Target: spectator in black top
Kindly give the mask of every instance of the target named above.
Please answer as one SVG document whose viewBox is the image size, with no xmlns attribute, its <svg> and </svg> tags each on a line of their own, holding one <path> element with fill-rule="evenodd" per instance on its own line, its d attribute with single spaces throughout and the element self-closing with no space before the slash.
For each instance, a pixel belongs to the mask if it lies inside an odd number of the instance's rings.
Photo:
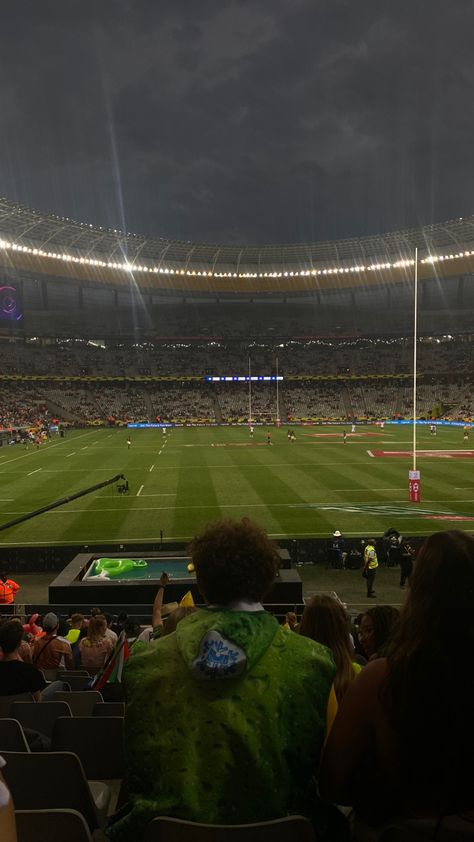
<svg viewBox="0 0 474 842">
<path fill-rule="evenodd" d="M 31 664 L 24 662 L 21 658 L 20 651 L 23 634 L 23 630 L 20 620 L 11 620 L 3 623 L 0 627 L 0 647 L 3 656 L 0 662 L 0 695 L 5 696 L 26 693 L 31 693 L 35 701 L 51 699 L 56 691 L 64 688 L 63 682 L 58 681 L 47 683 L 42 672 Z"/>
</svg>

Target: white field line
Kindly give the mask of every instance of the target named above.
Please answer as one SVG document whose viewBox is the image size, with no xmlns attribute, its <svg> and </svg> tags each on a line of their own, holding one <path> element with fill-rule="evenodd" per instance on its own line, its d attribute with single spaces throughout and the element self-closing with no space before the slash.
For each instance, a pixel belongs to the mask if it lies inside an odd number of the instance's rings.
<svg viewBox="0 0 474 842">
<path fill-rule="evenodd" d="M 167 496 L 171 496 L 175 497 L 177 493 L 162 493 L 140 494 L 140 498 L 156 497 Z M 94 498 L 95 500 L 100 499 L 106 499 L 110 500 L 110 494 L 108 495 L 98 495 Z M 123 497 L 124 502 L 128 498 Z M 136 509 L 139 510 L 141 509 Z"/>
<path fill-rule="evenodd" d="M 257 469 L 286 467 L 297 468 L 295 469 L 312 467 L 316 470 L 322 466 L 341 467 L 341 462 L 332 463 L 288 463 L 269 464 L 259 464 L 251 463 L 243 464 L 213 465 L 209 464 L 191 465 L 186 465 L 186 471 L 206 469 L 210 471 L 215 469 L 222 470 L 237 470 L 241 468 L 253 468 Z M 83 473 L 102 472 L 109 472 L 115 468 L 108 467 L 98 468 L 88 467 L 72 469 L 43 469 L 45 473 L 58 473 L 63 474 L 77 472 Z M 344 467 L 357 467 L 366 471 L 368 463 L 361 462 L 351 463 L 344 462 Z M 439 457 L 424 458 L 423 465 L 440 464 Z M 181 469 L 183 465 L 160 465 L 160 471 Z M 4 471 L 0 469 L 0 474 L 18 474 L 22 473 L 20 470 Z M 143 473 L 144 467 L 127 467 L 127 472 L 134 471 L 139 471 Z M 397 465 L 401 468 L 407 467 L 403 460 L 392 462 L 393 465 Z M 374 464 L 374 470 L 378 469 L 379 462 L 369 464 Z"/>
<path fill-rule="evenodd" d="M 10 502 L 14 501 L 15 498 L 0 498 L 0 502 Z"/>
<path fill-rule="evenodd" d="M 327 506 L 327 499 L 324 503 L 316 502 L 290 503 L 252 503 L 251 508 L 297 508 L 301 509 L 314 507 Z M 215 504 L 202 505 L 144 507 L 128 508 L 128 514 L 146 511 L 155 511 L 199 509 L 215 509 Z M 55 510 L 43 513 L 46 515 L 61 515 L 73 513 L 85 513 L 120 512 L 121 517 L 123 512 L 115 507 L 100 508 Z M 423 503 L 443 504 L 474 503 L 474 499 L 456 500 L 451 499 L 445 500 L 424 498 Z M 236 504 L 220 504 L 219 508 L 227 509 L 231 508 L 244 509 L 248 508 L 249 503 L 240 503 Z M 381 505 L 407 505 L 406 495 L 402 498 L 397 500 L 385 501 Z M 346 512 L 342 510 L 341 514 L 356 514 L 359 518 L 362 514 L 379 516 L 381 513 L 367 512 Z M 3 515 L 17 515 L 28 514 L 29 510 L 0 512 Z M 364 505 L 359 502 L 341 504 L 342 509 L 356 505 Z M 419 512 L 413 511 L 413 517 L 426 514 L 428 520 L 431 513 Z M 453 518 L 457 518 L 456 512 L 452 512 Z M 140 495 L 140 489 L 136 496 Z"/>
<path fill-rule="evenodd" d="M 66 456 L 66 458 L 68 458 L 75 455 L 76 452 L 75 451 L 71 453 Z"/>
<path fill-rule="evenodd" d="M 37 455 L 40 453 L 44 453 L 44 450 L 40 451 L 36 449 L 19 457 L 18 457 L 2 462 L 2 467 L 7 464 L 17 461 L 21 459 L 28 458 L 36 454 Z M 67 443 L 65 441 L 61 441 L 55 444 L 50 444 L 48 448 L 49 453 L 51 449 L 58 447 L 63 446 Z M 76 437 L 76 440 L 85 437 L 83 436 L 92 435 L 90 431 Z"/>
<path fill-rule="evenodd" d="M 186 471 L 206 469 L 210 471 L 215 469 L 222 470 L 238 470 L 242 468 L 265 469 L 269 468 L 290 467 L 295 469 L 312 467 L 316 470 L 323 466 L 328 467 L 341 467 L 341 462 L 293 463 L 279 463 L 270 464 L 259 463 L 225 464 L 211 465 L 213 464 L 186 465 Z M 46 473 L 58 473 L 62 474 L 78 472 L 80 473 L 105 472 L 109 472 L 115 469 L 110 467 L 97 468 L 89 467 L 85 468 L 67 469 L 42 469 Z M 345 467 L 354 467 L 367 470 L 367 463 L 361 461 L 353 463 L 344 463 Z M 428 458 L 428 457 L 423 459 L 423 465 L 439 464 L 439 457 Z M 181 469 L 183 465 L 160 465 L 160 471 Z M 2 463 L 0 465 L 0 474 L 20 474 L 21 470 L 4 471 Z M 144 467 L 131 467 L 127 467 L 127 472 L 135 471 L 139 471 L 143 473 Z M 407 464 L 401 460 L 397 463 L 392 460 L 392 464 L 398 464 L 400 468 L 404 468 Z M 376 470 L 379 463 L 373 463 Z"/>
<path fill-rule="evenodd" d="M 368 455 L 373 458 L 375 458 L 373 452 L 371 450 L 367 450 Z"/>
<path fill-rule="evenodd" d="M 142 489 L 143 491 L 144 485 L 142 484 L 139 489 L 136 495 L 138 497 L 140 496 Z"/>
<path fill-rule="evenodd" d="M 27 476 L 30 476 L 40 471 L 42 471 L 42 468 L 39 468 L 35 470 L 28 473 Z"/>
<path fill-rule="evenodd" d="M 154 463 L 150 468 L 149 470 L 150 474 L 153 470 L 155 466 L 154 467 Z"/>
</svg>

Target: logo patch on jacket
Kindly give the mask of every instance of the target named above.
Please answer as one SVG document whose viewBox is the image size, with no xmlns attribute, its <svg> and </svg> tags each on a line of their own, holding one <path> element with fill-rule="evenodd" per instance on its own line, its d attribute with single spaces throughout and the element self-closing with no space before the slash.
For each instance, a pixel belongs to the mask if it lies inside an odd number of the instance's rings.
<svg viewBox="0 0 474 842">
<path fill-rule="evenodd" d="M 242 649 L 215 630 L 209 630 L 201 640 L 198 657 L 192 663 L 192 670 L 197 678 L 209 680 L 236 677 L 244 672 L 246 665 L 246 655 Z"/>
</svg>

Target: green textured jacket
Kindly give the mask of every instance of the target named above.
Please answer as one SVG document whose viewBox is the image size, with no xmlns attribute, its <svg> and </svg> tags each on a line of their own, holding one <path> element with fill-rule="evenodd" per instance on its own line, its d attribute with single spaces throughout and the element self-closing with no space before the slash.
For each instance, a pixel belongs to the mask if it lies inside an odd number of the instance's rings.
<svg viewBox="0 0 474 842">
<path fill-rule="evenodd" d="M 130 805 L 108 830 L 110 838 L 122 842 L 141 839 L 147 823 L 159 814 L 200 822 L 230 824 L 269 820 L 294 812 L 307 812 L 309 781 L 317 769 L 325 736 L 327 703 L 336 668 L 329 649 L 311 640 L 283 630 L 272 616 L 264 611 L 246 612 L 207 608 L 183 619 L 174 633 L 150 644 L 144 652 L 129 659 L 124 674 L 127 701 L 125 727 L 126 768 Z"/>
</svg>

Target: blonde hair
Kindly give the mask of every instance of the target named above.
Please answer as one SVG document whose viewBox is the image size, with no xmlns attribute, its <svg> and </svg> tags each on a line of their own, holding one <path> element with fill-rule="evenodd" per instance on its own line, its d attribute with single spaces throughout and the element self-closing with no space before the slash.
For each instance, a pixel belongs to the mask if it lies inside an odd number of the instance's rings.
<svg viewBox="0 0 474 842">
<path fill-rule="evenodd" d="M 87 645 L 91 646 L 98 642 L 105 637 L 105 633 L 107 628 L 107 623 L 106 618 L 102 615 L 97 615 L 90 620 L 88 625 L 86 642 L 87 640 Z"/>
</svg>

